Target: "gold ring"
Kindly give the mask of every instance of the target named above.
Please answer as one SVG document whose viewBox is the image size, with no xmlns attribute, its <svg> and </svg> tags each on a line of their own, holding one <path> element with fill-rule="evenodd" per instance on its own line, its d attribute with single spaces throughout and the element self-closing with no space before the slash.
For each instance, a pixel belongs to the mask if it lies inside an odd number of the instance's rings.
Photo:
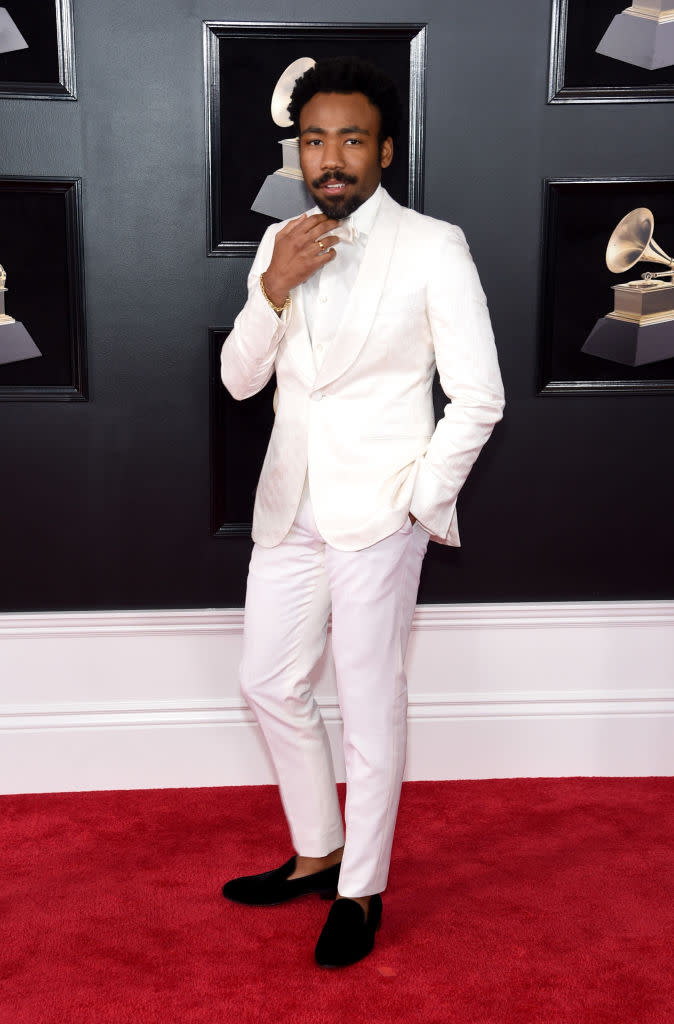
<svg viewBox="0 0 674 1024">
<path fill-rule="evenodd" d="M 322 241 L 320 240 L 316 240 L 316 243 L 322 251 L 325 250 L 325 247 Z"/>
</svg>

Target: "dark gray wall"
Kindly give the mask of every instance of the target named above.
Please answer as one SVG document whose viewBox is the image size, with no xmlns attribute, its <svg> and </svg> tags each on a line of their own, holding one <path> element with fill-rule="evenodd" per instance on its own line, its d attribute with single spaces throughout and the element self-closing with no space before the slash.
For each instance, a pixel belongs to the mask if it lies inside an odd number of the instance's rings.
<svg viewBox="0 0 674 1024">
<path fill-rule="evenodd" d="M 1 174 L 82 176 L 90 397 L 89 403 L 0 403 L 1 540 L 0 605 L 4 610 L 34 610 L 241 605 L 250 542 L 243 538 L 213 539 L 209 529 L 209 383 L 207 326 L 230 324 L 244 296 L 247 259 L 206 258 L 202 20 L 318 20 L 316 3 L 215 2 L 211 0 L 74 0 L 78 102 L 0 100 Z M 673 597 L 672 453 L 674 395 L 543 398 L 536 396 L 542 180 L 545 176 L 666 176 L 674 171 L 672 104 L 546 106 L 550 3 L 448 0 L 343 0 L 339 20 L 428 22 L 425 211 L 464 226 L 490 302 L 510 405 L 460 499 L 463 548 L 453 552 L 432 544 L 424 571 L 421 598 L 427 601 L 551 600 Z"/>
</svg>

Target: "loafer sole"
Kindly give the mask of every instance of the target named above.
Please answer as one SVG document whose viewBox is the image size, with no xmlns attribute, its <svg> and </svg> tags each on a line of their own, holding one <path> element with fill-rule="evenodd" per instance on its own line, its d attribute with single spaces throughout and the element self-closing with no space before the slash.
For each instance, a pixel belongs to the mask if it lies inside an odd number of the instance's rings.
<svg viewBox="0 0 674 1024">
<path fill-rule="evenodd" d="M 254 902 L 238 899 L 224 893 L 223 894 L 228 901 L 242 906 L 263 907 L 272 907 L 279 906 L 292 901 L 314 896 L 319 896 L 320 900 L 333 901 L 336 899 L 337 891 L 317 891 L 312 890 L 290 895 L 284 898 L 276 900 L 272 902 Z"/>
</svg>

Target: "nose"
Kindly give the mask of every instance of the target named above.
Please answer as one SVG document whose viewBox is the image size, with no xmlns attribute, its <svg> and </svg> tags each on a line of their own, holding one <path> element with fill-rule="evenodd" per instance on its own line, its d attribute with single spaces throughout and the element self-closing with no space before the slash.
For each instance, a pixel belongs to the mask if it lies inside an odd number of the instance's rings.
<svg viewBox="0 0 674 1024">
<path fill-rule="evenodd" d="M 322 148 L 322 167 L 325 169 L 331 169 L 342 166 L 343 162 L 342 150 L 338 140 L 330 140 L 326 139 Z"/>
</svg>

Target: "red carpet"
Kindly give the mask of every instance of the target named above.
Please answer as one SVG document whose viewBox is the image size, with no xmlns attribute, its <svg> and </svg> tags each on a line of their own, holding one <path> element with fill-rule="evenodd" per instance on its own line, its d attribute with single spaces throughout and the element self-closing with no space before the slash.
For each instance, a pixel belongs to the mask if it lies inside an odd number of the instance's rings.
<svg viewBox="0 0 674 1024">
<path fill-rule="evenodd" d="M 389 889 L 384 898 L 383 926 L 374 953 L 360 964 L 340 972 L 323 972 L 313 964 L 313 947 L 329 905 L 313 897 L 268 910 L 226 904 L 218 891 L 230 875 L 272 867 L 288 856 L 286 833 L 275 789 L 269 787 L 0 797 L 0 907 L 2 914 L 0 1009 L 1 1024 L 248 1024 L 252 1022 L 466 1024 L 674 1024 L 674 779 L 652 778 L 410 783 L 404 789 Z"/>
</svg>

